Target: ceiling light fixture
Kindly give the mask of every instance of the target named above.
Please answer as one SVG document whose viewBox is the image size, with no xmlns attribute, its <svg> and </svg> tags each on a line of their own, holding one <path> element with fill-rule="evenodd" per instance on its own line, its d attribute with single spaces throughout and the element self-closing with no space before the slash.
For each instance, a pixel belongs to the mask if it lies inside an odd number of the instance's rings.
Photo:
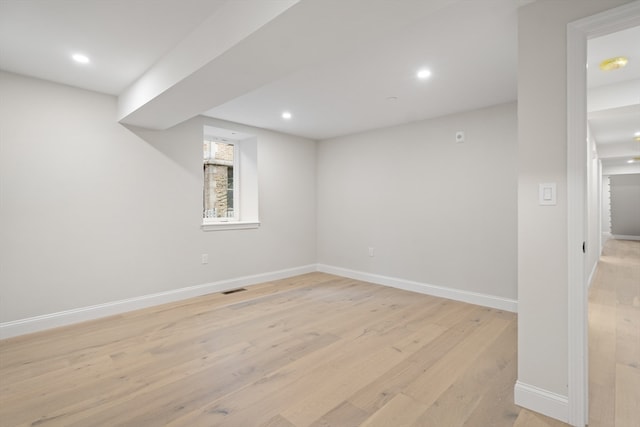
<svg viewBox="0 0 640 427">
<path fill-rule="evenodd" d="M 640 143 L 640 131 L 634 133 L 634 137 L 635 141 L 639 141 Z"/>
<path fill-rule="evenodd" d="M 427 69 L 422 69 L 417 72 L 417 76 L 418 78 L 423 80 L 429 78 L 431 75 L 431 71 Z"/>
<path fill-rule="evenodd" d="M 627 65 L 629 59 L 623 56 L 618 56 L 620 57 L 615 57 L 603 60 L 599 65 L 599 68 L 604 71 L 609 71 L 621 68 Z"/>
<path fill-rule="evenodd" d="M 77 62 L 82 64 L 86 64 L 90 62 L 90 59 L 85 55 L 77 53 L 72 55 L 72 59 Z"/>
<path fill-rule="evenodd" d="M 292 118 L 292 114 L 288 111 L 286 111 L 282 113 L 282 118 L 286 120 L 288 120 Z"/>
<path fill-rule="evenodd" d="M 633 161 L 635 160 L 631 159 L 626 162 L 630 164 L 633 163 L 635 162 Z"/>
</svg>

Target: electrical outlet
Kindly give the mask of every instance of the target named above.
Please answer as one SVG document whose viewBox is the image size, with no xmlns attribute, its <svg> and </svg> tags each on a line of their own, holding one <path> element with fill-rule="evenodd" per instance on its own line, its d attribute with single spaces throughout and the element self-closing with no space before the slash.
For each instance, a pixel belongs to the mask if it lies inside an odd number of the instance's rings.
<svg viewBox="0 0 640 427">
<path fill-rule="evenodd" d="M 208 264 L 209 260 L 208 258 L 208 254 L 202 254 L 201 259 L 202 264 Z"/>
<path fill-rule="evenodd" d="M 368 247 L 368 251 L 369 257 L 374 257 L 375 253 L 375 248 L 373 247 Z"/>
</svg>

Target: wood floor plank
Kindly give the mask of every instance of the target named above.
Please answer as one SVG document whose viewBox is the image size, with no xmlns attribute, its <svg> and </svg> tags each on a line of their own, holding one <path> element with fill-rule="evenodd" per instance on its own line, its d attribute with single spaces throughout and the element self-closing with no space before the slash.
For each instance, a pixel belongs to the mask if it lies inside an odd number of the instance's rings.
<svg viewBox="0 0 640 427">
<path fill-rule="evenodd" d="M 512 427 L 566 427 L 567 424 L 533 412 L 524 409 L 519 413 L 518 417 Z"/>
<path fill-rule="evenodd" d="M 445 356 L 448 352 L 471 334 L 474 330 L 470 325 L 483 326 L 491 317 L 491 312 L 477 307 L 465 305 L 464 315 L 458 311 L 457 323 L 451 323 L 450 327 L 426 345 L 421 348 L 405 361 L 399 364 L 380 377 L 375 379 L 369 384 L 350 397 L 349 401 L 358 407 L 370 413 L 377 411 L 396 395 L 404 390 L 415 378 L 423 373 L 430 366 Z M 436 320 L 440 317 L 435 317 L 434 324 L 441 327 Z"/>
<path fill-rule="evenodd" d="M 309 423 L 316 416 L 320 417 L 323 410 L 332 408 L 341 395 L 360 385 L 358 381 L 344 385 L 344 377 L 361 373 L 369 378 L 371 372 L 362 368 L 368 364 L 363 362 L 368 354 L 375 356 L 381 352 L 392 359 L 410 356 L 384 346 L 385 342 L 393 343 L 394 337 L 402 336 L 404 329 L 399 327 L 381 333 L 374 321 L 366 330 L 348 339 L 344 339 L 321 350 L 291 363 L 264 378 L 252 386 L 250 392 L 245 396 L 243 390 L 219 400 L 181 420 L 189 425 L 214 425 L 218 423 L 226 425 L 246 425 L 250 423 L 253 415 L 242 409 L 249 405 L 255 413 L 268 414 L 282 402 L 287 402 L 292 411 L 299 411 L 300 406 L 308 405 L 310 401 L 306 396 L 317 391 L 318 387 L 324 385 L 322 396 L 327 395 L 324 402 L 311 401 L 316 409 L 310 409 L 304 414 L 305 420 L 298 422 Z M 377 322 L 387 323 L 388 319 L 384 316 L 389 316 L 394 313 L 387 313 L 383 316 L 377 316 Z M 434 338 L 441 333 L 437 326 L 432 325 Z M 378 360 L 371 369 L 380 369 Z M 284 413 L 290 420 L 293 416 L 284 411 Z M 425 329 L 424 335 L 429 337 L 429 332 Z M 224 408 L 222 412 L 213 408 Z"/>
<path fill-rule="evenodd" d="M 636 368 L 640 368 L 640 332 L 640 307 L 618 304 L 616 308 L 616 329 L 615 333 L 616 363 L 631 366 Z"/>
<path fill-rule="evenodd" d="M 91 420 L 97 420 L 107 425 L 118 425 L 128 419 L 136 425 L 156 425 L 160 419 L 165 424 L 192 410 L 196 410 L 210 402 L 234 392 L 237 388 L 244 387 L 258 380 L 271 371 L 335 341 L 336 337 L 326 335 L 320 336 L 308 335 L 301 337 L 292 337 L 270 348 L 259 348 L 243 357 L 237 357 L 222 365 L 214 365 L 203 371 L 194 372 L 174 379 L 174 381 L 152 390 L 148 388 L 119 404 L 116 415 L 110 408 L 91 416 Z M 159 407 L 151 413 L 146 409 L 152 404 Z M 79 420 L 78 427 L 87 421 Z"/>
<path fill-rule="evenodd" d="M 295 425 L 290 422 L 285 418 L 282 415 L 278 414 L 272 418 L 266 423 L 261 425 L 260 427 L 295 427 Z"/>
<path fill-rule="evenodd" d="M 462 425 L 466 427 L 512 427 L 522 409 L 514 404 L 514 387 L 517 377 L 517 359 L 510 359 L 503 370 L 503 374 L 498 376 L 489 386 L 469 416 Z"/>
<path fill-rule="evenodd" d="M 640 405 L 640 369 L 626 365 L 618 364 L 616 368 L 615 416 L 615 427 L 637 427 L 640 422 L 638 415 L 638 405 Z"/>
<path fill-rule="evenodd" d="M 506 369 L 511 361 L 516 357 L 516 350 L 512 345 L 517 335 L 517 327 L 516 323 L 510 323 L 506 328 L 485 351 L 481 352 L 475 362 L 468 367 L 461 375 L 458 381 L 454 382 L 421 416 L 419 425 L 423 426 L 450 425 L 463 425 L 470 417 L 476 407 L 495 381 L 499 381 L 501 376 L 506 376 L 511 381 L 512 377 Z"/>
<path fill-rule="evenodd" d="M 608 240 L 605 244 L 589 294 L 589 427 L 604 427 L 625 425 L 630 417 L 636 420 L 640 419 L 640 398 L 635 397 L 636 402 L 630 406 L 627 398 L 634 396 L 633 390 L 628 390 L 629 382 L 633 382 L 635 369 L 640 369 L 640 242 L 636 241 Z M 628 372 L 630 377 L 625 377 L 621 372 Z"/>
<path fill-rule="evenodd" d="M 591 301 L 589 307 L 589 395 L 590 405 L 589 409 L 591 424 L 599 427 L 610 426 L 614 425 L 615 407 L 615 373 L 616 325 L 615 292 L 601 290 L 594 284 L 591 291 Z"/>
<path fill-rule="evenodd" d="M 362 427 L 377 427 L 400 426 L 410 426 L 414 424 L 428 408 L 428 406 L 403 393 L 398 393 L 378 411 L 362 423 Z"/>
<path fill-rule="evenodd" d="M 353 405 L 347 401 L 345 401 L 325 414 L 313 423 L 310 427 L 330 427 L 334 426 L 353 427 L 360 426 L 369 415 L 368 413 Z"/>
<path fill-rule="evenodd" d="M 311 384 L 304 396 L 295 401 L 282 413 L 297 426 L 309 426 L 341 402 L 345 401 L 350 395 L 370 382 L 370 378 L 379 376 L 407 357 L 406 353 L 399 352 L 389 347 L 385 347 L 374 352 L 362 355 L 350 363 L 348 367 L 337 366 L 333 373 L 326 369 L 316 378 L 315 385 Z M 323 377 L 329 375 L 329 381 L 323 381 Z"/>
<path fill-rule="evenodd" d="M 432 405 L 444 391 L 450 387 L 460 376 L 463 371 L 470 365 L 475 362 L 479 354 L 487 348 L 510 324 L 507 320 L 494 318 L 490 320 L 485 327 L 476 331 L 430 367 L 406 387 L 404 393 L 427 405 Z"/>
</svg>

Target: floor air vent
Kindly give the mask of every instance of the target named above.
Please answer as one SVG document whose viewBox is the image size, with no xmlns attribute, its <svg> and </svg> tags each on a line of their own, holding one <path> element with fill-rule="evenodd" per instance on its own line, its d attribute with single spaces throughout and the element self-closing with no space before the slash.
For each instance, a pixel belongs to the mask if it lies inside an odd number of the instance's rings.
<svg viewBox="0 0 640 427">
<path fill-rule="evenodd" d="M 227 295 L 239 292 L 246 291 L 246 288 L 237 288 L 239 289 L 234 289 L 222 292 L 223 295 Z"/>
</svg>

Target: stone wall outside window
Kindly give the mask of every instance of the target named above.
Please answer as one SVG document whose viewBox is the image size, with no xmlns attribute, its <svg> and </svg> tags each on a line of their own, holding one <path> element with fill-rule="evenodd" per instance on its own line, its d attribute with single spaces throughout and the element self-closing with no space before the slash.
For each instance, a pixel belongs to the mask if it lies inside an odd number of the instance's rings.
<svg viewBox="0 0 640 427">
<path fill-rule="evenodd" d="M 214 141 L 205 141 L 204 148 L 204 218 L 222 218 L 234 216 L 233 205 L 233 177 L 234 155 L 234 145 L 229 143 Z"/>
</svg>

